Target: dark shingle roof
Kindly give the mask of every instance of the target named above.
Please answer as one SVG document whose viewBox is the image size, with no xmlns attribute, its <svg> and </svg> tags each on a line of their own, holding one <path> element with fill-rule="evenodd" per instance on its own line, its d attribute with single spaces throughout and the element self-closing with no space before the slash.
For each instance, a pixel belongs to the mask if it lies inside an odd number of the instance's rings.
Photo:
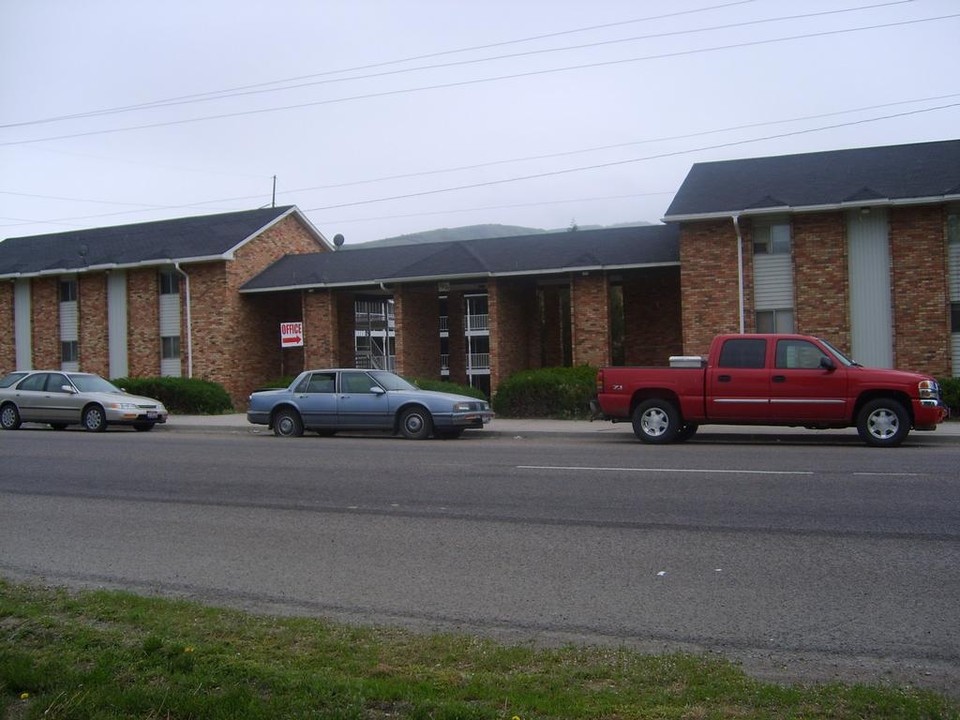
<svg viewBox="0 0 960 720">
<path fill-rule="evenodd" d="M 508 237 L 354 249 L 284 257 L 243 286 L 241 292 L 257 292 L 294 288 L 375 284 L 381 282 L 478 278 L 494 276 L 542 274 L 578 270 L 627 268 L 679 264 L 678 230 L 675 226 L 651 225 Z"/>
<path fill-rule="evenodd" d="M 20 275 L 36 275 L 61 271 L 77 271 L 106 267 L 117 267 L 156 264 L 172 261 L 192 261 L 215 258 L 228 259 L 239 246 L 289 214 L 300 212 L 293 206 L 279 207 L 175 219 L 27 237 L 10 238 L 0 243 L 0 277 L 14 277 Z M 314 231 L 320 246 L 327 244 L 318 232 Z"/>
<path fill-rule="evenodd" d="M 783 211 L 919 201 L 949 201 L 960 199 L 960 140 L 843 150 L 784 156 L 747 159 L 694 164 L 663 218 L 668 222 L 699 217 L 728 216 L 742 212 Z"/>
</svg>

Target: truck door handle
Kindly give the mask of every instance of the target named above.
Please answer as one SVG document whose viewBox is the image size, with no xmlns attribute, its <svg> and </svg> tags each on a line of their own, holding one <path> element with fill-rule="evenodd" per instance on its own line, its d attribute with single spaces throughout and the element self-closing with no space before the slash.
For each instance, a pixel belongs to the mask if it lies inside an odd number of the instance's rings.
<svg viewBox="0 0 960 720">
<path fill-rule="evenodd" d="M 772 376 L 772 381 L 776 383 L 782 383 L 786 382 L 786 377 L 782 375 L 776 375 Z"/>
<path fill-rule="evenodd" d="M 732 379 L 730 375 L 719 375 L 717 378 L 718 382 L 730 382 Z"/>
</svg>

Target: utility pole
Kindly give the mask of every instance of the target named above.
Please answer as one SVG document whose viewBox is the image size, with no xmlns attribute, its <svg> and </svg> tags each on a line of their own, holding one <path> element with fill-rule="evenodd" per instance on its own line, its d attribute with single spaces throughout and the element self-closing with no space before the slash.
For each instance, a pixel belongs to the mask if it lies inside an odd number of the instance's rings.
<svg viewBox="0 0 960 720">
<path fill-rule="evenodd" d="M 272 198 L 271 207 L 274 208 L 276 207 L 276 184 L 277 176 L 273 174 L 272 181 L 273 179 Z"/>
</svg>

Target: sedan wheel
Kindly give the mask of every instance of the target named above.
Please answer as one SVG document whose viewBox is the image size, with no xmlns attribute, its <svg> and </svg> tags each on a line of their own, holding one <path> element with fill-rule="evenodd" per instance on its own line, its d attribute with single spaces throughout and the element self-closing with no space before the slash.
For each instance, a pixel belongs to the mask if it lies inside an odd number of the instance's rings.
<svg viewBox="0 0 960 720">
<path fill-rule="evenodd" d="M 0 410 L 0 426 L 5 430 L 17 430 L 21 425 L 21 420 L 17 408 L 12 404 L 5 404 Z"/>
<path fill-rule="evenodd" d="M 431 416 L 427 410 L 421 407 L 415 407 L 405 411 L 401 418 L 400 427 L 403 436 L 408 439 L 421 440 L 428 438 L 431 434 L 433 425 Z"/>
<path fill-rule="evenodd" d="M 106 417 L 103 408 L 98 405 L 91 405 L 84 410 L 82 417 L 82 424 L 85 430 L 92 432 L 104 432 L 107 426 Z"/>
<path fill-rule="evenodd" d="M 299 437 L 303 435 L 303 425 L 300 417 L 296 410 L 286 408 L 278 411 L 275 416 L 273 424 L 274 434 L 278 437 Z"/>
</svg>

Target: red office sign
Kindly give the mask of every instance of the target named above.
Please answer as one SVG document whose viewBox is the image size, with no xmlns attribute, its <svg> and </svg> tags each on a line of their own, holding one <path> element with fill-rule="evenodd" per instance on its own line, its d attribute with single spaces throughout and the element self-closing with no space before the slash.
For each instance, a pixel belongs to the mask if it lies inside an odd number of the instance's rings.
<svg viewBox="0 0 960 720">
<path fill-rule="evenodd" d="M 286 322 L 280 324 L 281 348 L 296 347 L 303 347 L 303 322 Z"/>
</svg>

